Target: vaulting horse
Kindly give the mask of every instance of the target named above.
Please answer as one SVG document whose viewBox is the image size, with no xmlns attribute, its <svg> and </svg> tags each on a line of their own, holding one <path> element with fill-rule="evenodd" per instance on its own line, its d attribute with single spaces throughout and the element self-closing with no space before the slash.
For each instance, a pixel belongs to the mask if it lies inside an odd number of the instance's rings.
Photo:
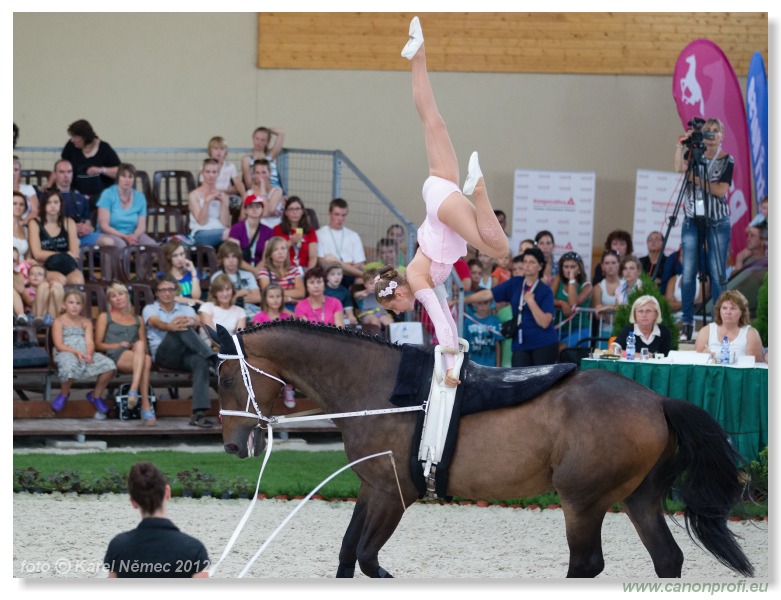
<svg viewBox="0 0 781 600">
<path fill-rule="evenodd" d="M 605 568 L 600 535 L 604 516 L 615 504 L 622 504 L 652 559 L 658 577 L 681 577 L 684 556 L 668 528 L 662 508 L 673 486 L 685 502 L 686 529 L 723 564 L 744 575 L 753 575 L 753 568 L 727 526 L 727 516 L 741 495 L 737 455 L 722 429 L 704 410 L 683 401 L 664 397 L 629 379 L 609 371 L 574 371 L 531 400 L 515 406 L 479 412 L 462 418 L 449 472 L 448 493 L 471 499 L 496 500 L 527 497 L 555 490 L 561 499 L 570 554 L 568 577 L 595 577 Z M 378 553 L 393 533 L 406 509 L 421 496 L 408 470 L 417 416 L 415 412 L 386 413 L 402 357 L 402 348 L 374 337 L 289 319 L 253 327 L 232 336 L 221 327 L 216 335 L 220 345 L 219 389 L 225 450 L 242 458 L 259 454 L 265 445 L 263 433 L 281 399 L 280 390 L 284 383 L 294 386 L 329 414 L 369 411 L 368 416 L 335 418 L 349 461 L 390 450 L 397 459 L 399 482 L 389 460 L 362 461 L 353 468 L 362 482 L 354 511 L 341 545 L 337 577 L 353 577 L 357 560 L 362 572 L 371 577 L 391 577 L 379 564 Z M 535 382 L 520 369 L 491 369 L 470 363 L 461 376 L 463 387 L 475 380 L 490 391 L 491 381 L 503 383 L 496 389 L 509 390 L 508 385 L 527 386 Z"/>
</svg>

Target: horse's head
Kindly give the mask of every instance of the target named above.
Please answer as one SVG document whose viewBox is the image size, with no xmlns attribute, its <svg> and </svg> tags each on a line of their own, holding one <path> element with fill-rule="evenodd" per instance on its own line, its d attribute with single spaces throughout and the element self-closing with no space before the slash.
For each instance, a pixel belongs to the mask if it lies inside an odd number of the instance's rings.
<svg viewBox="0 0 781 600">
<path fill-rule="evenodd" d="M 222 436 L 226 452 L 245 458 L 258 455 L 263 452 L 266 442 L 265 436 L 266 424 L 261 418 L 270 416 L 273 400 L 279 395 L 281 384 L 275 379 L 258 374 L 254 369 L 243 366 L 243 360 L 247 359 L 243 342 L 240 335 L 232 336 L 224 327 L 217 325 L 217 331 L 207 328 L 212 339 L 219 344 L 219 354 L 223 358 L 218 371 L 218 390 L 222 419 Z M 254 395 L 254 403 L 250 396 L 249 385 Z M 231 414 L 231 412 L 246 413 L 242 415 Z"/>
</svg>

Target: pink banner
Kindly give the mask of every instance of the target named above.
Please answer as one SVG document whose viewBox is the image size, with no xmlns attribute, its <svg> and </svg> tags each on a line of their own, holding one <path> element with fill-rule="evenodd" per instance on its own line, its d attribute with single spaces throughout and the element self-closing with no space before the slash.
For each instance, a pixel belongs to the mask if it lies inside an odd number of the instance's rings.
<svg viewBox="0 0 781 600">
<path fill-rule="evenodd" d="M 745 229 L 752 218 L 749 200 L 751 196 L 751 169 L 746 112 L 740 85 L 731 64 L 721 49 L 709 39 L 698 39 L 686 46 L 677 61 L 673 76 L 673 93 L 684 130 L 688 129 L 687 124 L 694 116 L 705 119 L 717 118 L 724 123 L 724 133 L 722 149 L 734 158 L 733 180 L 728 195 L 732 225 L 730 251 L 731 258 L 746 245 Z"/>
</svg>

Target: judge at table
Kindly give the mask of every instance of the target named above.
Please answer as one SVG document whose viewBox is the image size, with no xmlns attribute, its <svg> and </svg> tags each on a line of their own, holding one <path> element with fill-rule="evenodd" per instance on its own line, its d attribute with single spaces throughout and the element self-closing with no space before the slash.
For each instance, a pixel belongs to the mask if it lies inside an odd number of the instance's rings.
<svg viewBox="0 0 781 600">
<path fill-rule="evenodd" d="M 672 348 L 671 332 L 665 325 L 661 324 L 661 310 L 657 299 L 651 295 L 644 295 L 635 300 L 632 306 L 630 316 L 630 324 L 622 329 L 611 346 L 613 352 L 620 355 L 626 347 L 626 341 L 630 332 L 634 330 L 636 351 L 638 356 L 643 348 L 647 348 L 650 354 L 660 353 L 666 356 Z"/>
</svg>

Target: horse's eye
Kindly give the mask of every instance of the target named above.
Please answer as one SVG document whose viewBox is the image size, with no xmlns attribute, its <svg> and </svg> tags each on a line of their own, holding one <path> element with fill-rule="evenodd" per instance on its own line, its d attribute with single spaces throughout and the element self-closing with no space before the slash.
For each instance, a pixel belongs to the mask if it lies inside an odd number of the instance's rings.
<svg viewBox="0 0 781 600">
<path fill-rule="evenodd" d="M 235 386 L 235 378 L 233 377 L 229 377 L 227 378 L 221 378 L 220 382 L 222 387 L 229 389 Z"/>
</svg>

